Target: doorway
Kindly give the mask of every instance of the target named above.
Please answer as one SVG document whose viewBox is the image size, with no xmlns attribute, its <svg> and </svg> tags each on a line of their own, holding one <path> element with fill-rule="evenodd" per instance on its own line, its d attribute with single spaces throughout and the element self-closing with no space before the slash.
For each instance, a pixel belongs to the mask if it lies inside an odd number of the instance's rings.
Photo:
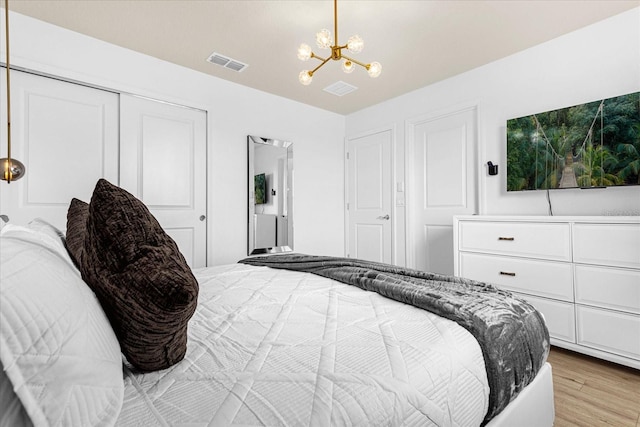
<svg viewBox="0 0 640 427">
<path fill-rule="evenodd" d="M 477 213 L 477 108 L 474 106 L 438 115 L 427 116 L 407 122 L 406 133 L 406 162 L 409 191 L 407 209 L 407 250 L 408 266 L 420 270 L 449 275 L 453 275 L 453 216 Z"/>
<path fill-rule="evenodd" d="M 347 222 L 347 256 L 362 259 L 379 262 L 393 263 L 393 226 L 394 222 L 391 191 L 392 187 L 393 143 L 393 137 L 392 128 L 353 138 L 347 140 Z"/>
</svg>

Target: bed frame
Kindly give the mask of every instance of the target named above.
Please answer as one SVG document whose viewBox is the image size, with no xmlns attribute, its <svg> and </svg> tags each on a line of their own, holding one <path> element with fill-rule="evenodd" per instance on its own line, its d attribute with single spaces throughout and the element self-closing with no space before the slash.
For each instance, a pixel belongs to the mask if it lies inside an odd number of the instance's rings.
<svg viewBox="0 0 640 427">
<path fill-rule="evenodd" d="M 534 427 L 553 426 L 555 416 L 552 373 L 551 365 L 547 362 L 540 370 L 534 380 L 499 414 L 490 421 L 486 426 L 489 427 L 510 427 L 515 426 L 524 427 L 529 426 Z"/>
</svg>

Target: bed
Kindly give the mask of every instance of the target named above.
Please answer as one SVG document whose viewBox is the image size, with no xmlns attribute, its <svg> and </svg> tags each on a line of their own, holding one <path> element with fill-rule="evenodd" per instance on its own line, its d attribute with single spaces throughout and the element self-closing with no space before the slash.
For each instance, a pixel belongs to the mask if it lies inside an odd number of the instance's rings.
<svg viewBox="0 0 640 427">
<path fill-rule="evenodd" d="M 69 222 L 66 239 L 55 227 L 38 219 L 25 227 L 7 225 L 0 233 L 1 276 L 0 321 L 0 357 L 3 367 L 0 382 L 0 425 L 234 426 L 279 425 L 480 426 L 552 426 L 554 417 L 551 369 L 546 360 L 549 345 L 546 327 L 539 339 L 523 342 L 530 365 L 514 370 L 501 355 L 489 367 L 487 344 L 473 336 L 469 327 L 419 307 L 420 299 L 412 292 L 415 306 L 393 295 L 331 278 L 320 265 L 353 277 L 351 260 L 295 255 L 251 258 L 236 264 L 193 270 L 198 293 L 195 302 L 185 300 L 172 289 L 161 293 L 173 295 L 159 306 L 180 300 L 179 311 L 188 313 L 185 323 L 170 334 L 183 353 L 163 348 L 161 366 L 154 352 L 145 350 L 142 359 L 128 352 L 145 336 L 125 337 L 120 329 L 132 323 L 118 324 L 100 289 L 86 283 L 92 276 L 84 271 L 77 255 L 77 226 Z M 511 377 L 506 399 L 497 399 L 490 386 Z M 392 284 L 397 267 L 377 265 L 388 273 L 383 282 Z M 76 204 L 84 225 L 91 206 Z M 153 312 L 153 318 L 166 327 L 163 315 Z M 500 335 L 505 328 L 489 328 L 489 335 Z M 138 303 L 128 295 L 118 297 L 132 305 Z M 165 336 L 154 335 L 146 350 Z M 527 306 L 518 306 L 512 316 L 520 316 Z M 86 253 L 79 256 L 86 263 L 92 257 Z M 123 220 L 111 212 L 104 218 Z M 92 224 L 79 233 L 92 233 Z M 99 257 L 109 258 L 103 250 Z"/>
</svg>

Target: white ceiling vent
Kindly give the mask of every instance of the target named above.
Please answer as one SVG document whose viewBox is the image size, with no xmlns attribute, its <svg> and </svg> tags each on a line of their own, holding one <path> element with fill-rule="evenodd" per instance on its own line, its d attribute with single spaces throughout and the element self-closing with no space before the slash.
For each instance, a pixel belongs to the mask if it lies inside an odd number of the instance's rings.
<svg viewBox="0 0 640 427">
<path fill-rule="evenodd" d="M 327 92 L 340 97 L 352 92 L 358 89 L 357 87 L 342 81 L 339 81 L 326 87 L 323 90 Z"/>
<path fill-rule="evenodd" d="M 237 72 L 241 72 L 249 66 L 246 64 L 215 52 L 207 58 L 207 61 L 217 65 L 219 65 Z"/>
</svg>

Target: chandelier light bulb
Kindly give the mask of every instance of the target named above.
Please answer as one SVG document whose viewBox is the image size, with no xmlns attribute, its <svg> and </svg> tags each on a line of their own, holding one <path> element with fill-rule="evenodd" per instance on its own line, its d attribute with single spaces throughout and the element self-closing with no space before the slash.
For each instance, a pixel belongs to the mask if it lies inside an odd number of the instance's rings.
<svg viewBox="0 0 640 427">
<path fill-rule="evenodd" d="M 312 83 L 312 74 L 307 70 L 303 70 L 299 75 L 299 79 L 300 83 L 306 86 Z"/>
<path fill-rule="evenodd" d="M 348 39 L 347 48 L 351 53 L 358 53 L 362 51 L 364 46 L 364 42 L 362 38 L 358 35 L 353 35 L 355 36 L 352 36 Z"/>
<path fill-rule="evenodd" d="M 367 67 L 367 70 L 370 77 L 374 78 L 378 77 L 381 73 L 382 66 L 378 61 L 370 63 Z"/>
<path fill-rule="evenodd" d="M 349 73 L 353 72 L 354 68 L 355 68 L 353 63 L 351 61 L 347 60 L 345 60 L 342 65 L 342 68 L 345 73 Z"/>
<path fill-rule="evenodd" d="M 303 43 L 299 46 L 297 55 L 298 59 L 303 60 L 301 61 L 306 61 L 311 58 L 312 53 L 311 48 L 310 46 L 304 43 Z"/>
<path fill-rule="evenodd" d="M 330 48 L 333 42 L 332 40 L 331 33 L 326 29 L 321 29 L 316 35 L 316 41 L 317 45 L 319 48 L 326 49 Z"/>
</svg>

